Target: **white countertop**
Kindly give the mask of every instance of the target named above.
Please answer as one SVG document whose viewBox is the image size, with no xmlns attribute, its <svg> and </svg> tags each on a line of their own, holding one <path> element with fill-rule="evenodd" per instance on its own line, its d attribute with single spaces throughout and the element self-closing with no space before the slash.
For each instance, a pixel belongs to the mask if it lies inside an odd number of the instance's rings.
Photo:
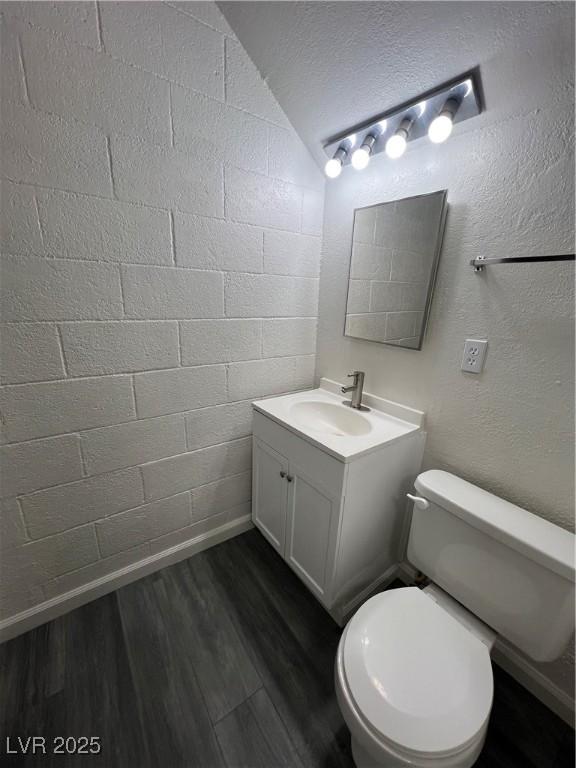
<svg viewBox="0 0 576 768">
<path fill-rule="evenodd" d="M 341 461 L 348 462 L 423 428 L 424 416 L 422 412 L 366 393 L 362 401 L 371 408 L 368 412 L 359 412 L 342 403 L 350 397 L 338 394 L 340 385 L 327 379 L 321 379 L 321 388 L 254 401 L 252 407 Z M 359 429 L 364 434 L 348 434 L 330 428 L 329 420 L 331 415 Z M 316 403 L 322 410 L 327 403 L 328 422 L 316 416 Z M 311 419 L 306 418 L 308 413 L 312 414 Z"/>
</svg>

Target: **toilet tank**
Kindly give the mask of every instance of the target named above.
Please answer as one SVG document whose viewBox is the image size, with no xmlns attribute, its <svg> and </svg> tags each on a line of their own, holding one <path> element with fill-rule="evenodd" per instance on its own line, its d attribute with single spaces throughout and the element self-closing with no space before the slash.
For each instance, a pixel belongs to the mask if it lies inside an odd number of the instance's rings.
<svg viewBox="0 0 576 768">
<path fill-rule="evenodd" d="M 447 472 L 432 470 L 419 475 L 414 484 L 418 494 L 428 500 L 429 505 L 425 510 L 415 503 L 408 542 L 408 561 L 505 638 L 536 661 L 550 661 L 562 654 L 574 630 L 574 550 L 575 538 L 573 534 L 517 506 L 503 500 Z"/>
</svg>

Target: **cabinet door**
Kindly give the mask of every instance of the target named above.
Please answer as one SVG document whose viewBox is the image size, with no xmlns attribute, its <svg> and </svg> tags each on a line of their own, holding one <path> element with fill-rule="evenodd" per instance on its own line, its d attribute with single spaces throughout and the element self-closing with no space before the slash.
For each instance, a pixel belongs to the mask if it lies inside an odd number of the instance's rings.
<svg viewBox="0 0 576 768">
<path fill-rule="evenodd" d="M 261 531 L 280 554 L 284 556 L 288 486 L 286 479 L 288 472 L 288 464 L 284 457 L 262 442 L 255 438 L 253 448 L 253 493 L 252 512 L 253 522 Z"/>
<path fill-rule="evenodd" d="M 334 565 L 340 500 L 335 498 L 324 488 L 305 474 L 297 467 L 290 465 L 291 477 L 288 507 L 285 559 L 315 594 L 326 604 L 330 604 L 330 589 Z"/>
</svg>

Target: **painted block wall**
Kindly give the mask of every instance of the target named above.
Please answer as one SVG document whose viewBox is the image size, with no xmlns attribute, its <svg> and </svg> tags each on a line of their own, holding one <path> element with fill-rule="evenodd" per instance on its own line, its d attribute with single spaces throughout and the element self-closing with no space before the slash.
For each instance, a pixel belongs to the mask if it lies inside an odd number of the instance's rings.
<svg viewBox="0 0 576 768">
<path fill-rule="evenodd" d="M 1 571 L 3 619 L 250 512 L 251 399 L 311 386 L 314 374 L 324 179 L 214 3 L 6 2 L 2 4 L 1 122 L 2 246 L 2 440 Z"/>
<path fill-rule="evenodd" d="M 574 75 L 573 20 L 566 20 L 569 7 L 551 9 L 529 36 L 516 35 L 515 41 L 479 63 L 486 97 L 486 112 L 458 127 L 443 146 L 415 141 L 400 160 L 393 162 L 379 154 L 361 174 L 347 167 L 339 178 L 326 186 L 320 304 L 317 375 L 340 380 L 353 368 L 366 371 L 365 390 L 425 411 L 428 431 L 424 467 L 448 470 L 563 527 L 574 530 L 574 264 L 501 265 L 475 275 L 468 261 L 479 256 L 508 256 L 574 252 Z M 341 331 L 345 308 L 354 208 L 447 188 L 449 209 L 427 334 L 421 352 L 345 338 Z M 573 699 L 574 659 L 570 651 L 558 662 L 538 666 L 539 672 Z M 460 369 L 465 338 L 489 339 L 485 369 L 481 375 L 464 374 Z"/>
</svg>

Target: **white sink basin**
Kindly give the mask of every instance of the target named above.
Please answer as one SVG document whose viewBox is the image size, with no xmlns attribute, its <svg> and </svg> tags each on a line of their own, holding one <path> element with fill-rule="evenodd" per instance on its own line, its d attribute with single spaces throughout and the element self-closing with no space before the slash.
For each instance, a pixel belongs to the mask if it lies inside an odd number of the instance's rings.
<svg viewBox="0 0 576 768">
<path fill-rule="evenodd" d="M 372 430 L 372 424 L 359 413 L 352 410 L 347 406 L 315 400 L 304 400 L 294 404 L 289 408 L 288 413 L 295 423 L 302 427 L 329 435 L 348 436 L 359 436 L 369 434 Z"/>
<path fill-rule="evenodd" d="M 365 393 L 364 402 L 371 410 L 361 413 L 342 403 L 341 385 L 327 379 L 321 379 L 321 388 L 260 400 L 253 403 L 255 410 L 268 417 L 344 462 L 348 462 L 377 449 L 385 443 L 389 443 L 422 429 L 424 414 L 411 408 Z"/>
</svg>

